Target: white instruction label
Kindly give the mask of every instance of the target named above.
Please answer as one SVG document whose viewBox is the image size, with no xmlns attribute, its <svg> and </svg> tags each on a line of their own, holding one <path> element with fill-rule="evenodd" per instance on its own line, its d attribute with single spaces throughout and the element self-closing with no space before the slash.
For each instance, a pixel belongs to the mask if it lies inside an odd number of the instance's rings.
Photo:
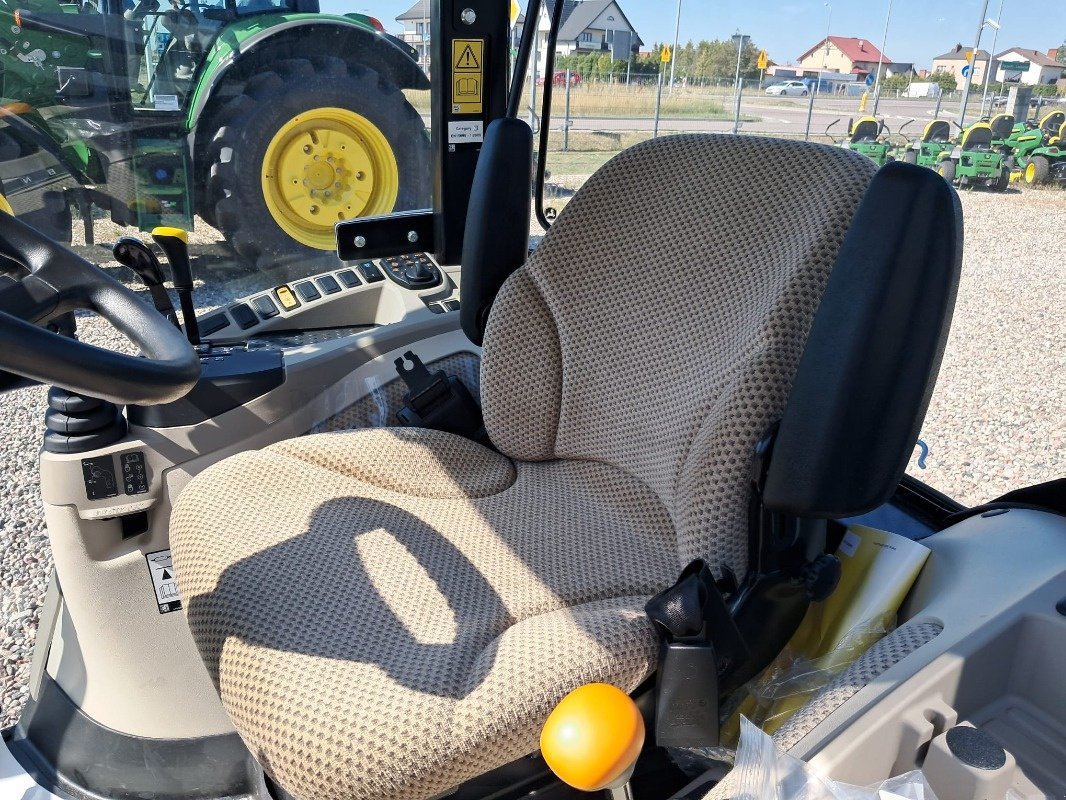
<svg viewBox="0 0 1066 800">
<path fill-rule="evenodd" d="M 844 536 L 839 547 L 839 551 L 850 557 L 854 556 L 861 542 L 861 537 L 848 529 Z"/>
<path fill-rule="evenodd" d="M 177 95 L 163 94 L 156 94 L 154 101 L 154 106 L 155 110 L 164 111 L 179 111 L 180 107 Z"/>
<path fill-rule="evenodd" d="M 450 121 L 448 124 L 448 144 L 471 143 L 481 143 L 484 139 L 484 123 L 481 121 Z"/>
<path fill-rule="evenodd" d="M 171 550 L 167 549 L 146 554 L 146 560 L 150 571 L 159 613 L 163 614 L 182 609 L 182 604 L 172 566 Z"/>
</svg>

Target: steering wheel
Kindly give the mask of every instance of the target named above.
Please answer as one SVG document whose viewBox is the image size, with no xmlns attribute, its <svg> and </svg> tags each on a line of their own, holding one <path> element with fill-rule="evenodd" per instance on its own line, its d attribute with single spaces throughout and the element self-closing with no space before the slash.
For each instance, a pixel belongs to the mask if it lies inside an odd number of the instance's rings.
<svg viewBox="0 0 1066 800">
<path fill-rule="evenodd" d="M 37 381 L 121 404 L 156 404 L 174 401 L 188 393 L 199 379 L 200 359 L 180 331 L 132 291 L 94 265 L 9 214 L 0 211 L 0 369 Z M 48 321 L 77 309 L 93 310 L 131 340 L 143 352 L 143 357 L 126 355 L 78 341 L 43 327 Z"/>
</svg>

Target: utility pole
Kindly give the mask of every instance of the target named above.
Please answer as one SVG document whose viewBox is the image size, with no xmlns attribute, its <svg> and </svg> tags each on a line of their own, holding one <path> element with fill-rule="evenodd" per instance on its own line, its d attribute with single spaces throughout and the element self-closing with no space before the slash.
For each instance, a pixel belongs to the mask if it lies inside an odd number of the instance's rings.
<svg viewBox="0 0 1066 800">
<path fill-rule="evenodd" d="M 964 127 L 969 94 L 972 82 L 974 67 L 979 53 L 981 37 L 985 26 L 985 22 L 987 15 L 989 0 L 984 0 L 977 30 L 974 47 L 972 53 L 972 57 L 968 64 L 964 84 L 957 123 L 960 128 Z"/>
<path fill-rule="evenodd" d="M 1001 21 L 1002 14 L 1005 0 L 1000 0 L 999 10 L 997 16 L 994 26 L 994 34 L 993 41 L 986 64 L 986 72 L 983 91 L 981 108 L 983 114 L 988 93 L 991 75 L 993 71 L 992 62 L 995 53 Z M 989 115 L 991 118 L 991 109 L 989 109 Z M 986 25 L 991 21 L 986 20 Z"/>
<path fill-rule="evenodd" d="M 887 44 L 887 40 L 892 10 L 893 0 L 889 0 L 881 51 L 879 54 L 877 73 L 875 78 L 874 95 L 873 115 L 876 116 L 879 102 L 880 88 L 884 55 L 884 51 Z"/>
<path fill-rule="evenodd" d="M 740 34 L 739 28 L 732 38 L 737 47 L 738 53 L 735 80 L 735 107 L 734 122 L 732 131 L 735 135 L 739 131 L 739 127 L 741 104 L 741 87 L 740 78 L 742 54 L 745 46 L 750 38 L 748 35 Z"/>
<path fill-rule="evenodd" d="M 679 31 L 681 12 L 681 0 L 678 0 L 675 24 L 675 34 L 673 48 L 671 52 L 670 75 L 670 92 L 673 93 L 675 67 L 678 49 Z"/>
</svg>

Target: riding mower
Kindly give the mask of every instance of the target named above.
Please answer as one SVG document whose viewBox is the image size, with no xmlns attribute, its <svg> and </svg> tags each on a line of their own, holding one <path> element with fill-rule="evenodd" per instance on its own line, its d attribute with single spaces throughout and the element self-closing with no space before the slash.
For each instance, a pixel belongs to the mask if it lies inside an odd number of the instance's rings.
<svg viewBox="0 0 1066 800">
<path fill-rule="evenodd" d="M 883 120 L 879 121 L 874 117 L 865 115 L 857 120 L 849 120 L 847 136 L 838 142 L 839 145 L 866 156 L 880 167 L 895 160 L 891 143 L 881 134 L 888 130 Z M 830 137 L 830 129 L 841 120 L 837 119 L 826 128 L 825 134 Z"/>
<path fill-rule="evenodd" d="M 1038 121 L 1026 120 L 1015 125 L 1010 136 L 1002 142 L 1001 149 L 1010 153 L 1015 165 L 1021 168 L 1024 176 L 1027 171 L 1030 158 L 1037 150 L 1050 144 L 1051 139 L 1058 135 L 1061 127 L 1066 120 L 1066 113 L 1056 111 L 1047 114 Z"/>
<path fill-rule="evenodd" d="M 1037 185 L 1052 182 L 1066 182 L 1066 121 L 1063 121 L 1056 135 L 1049 137 L 1047 143 L 1031 151 L 1028 156 L 1023 173 L 1023 179 L 1027 185 Z"/>
<path fill-rule="evenodd" d="M 951 139 L 951 133 L 950 122 L 943 120 L 933 120 L 926 125 L 920 138 L 917 138 L 905 145 L 901 158 L 904 162 L 934 169 L 940 160 L 949 156 L 954 145 Z M 900 127 L 900 135 L 904 131 L 909 122 Z"/>
<path fill-rule="evenodd" d="M 956 190 L 928 170 L 897 162 L 881 168 L 848 149 L 765 137 L 693 134 L 654 138 L 625 151 L 592 175 L 529 252 L 533 131 L 517 116 L 539 26 L 527 25 L 512 68 L 506 4 L 433 3 L 432 128 L 483 132 L 485 138 L 434 136 L 434 208 L 338 224 L 337 267 L 249 294 L 174 323 L 163 291 L 150 299 L 15 217 L 0 213 L 0 364 L 4 390 L 32 381 L 50 385 L 40 460 L 40 489 L 55 568 L 41 612 L 25 710 L 0 743 L 0 796 L 32 800 L 84 798 L 299 800 L 539 800 L 797 797 L 796 786 L 848 782 L 847 797 L 1044 797 L 1063 788 L 1066 715 L 1061 675 L 1066 639 L 1066 524 L 1057 487 L 1036 487 L 969 509 L 905 475 L 940 368 L 961 276 L 963 217 Z M 868 646 L 754 751 L 744 724 L 734 770 L 723 758 L 725 724 L 753 681 L 793 642 L 829 623 L 829 607 L 857 611 Z M 182 285 L 183 310 L 192 287 L 182 230 L 152 231 Z M 145 243 L 119 241 L 114 254 L 157 290 L 160 269 Z M 89 310 L 130 339 L 140 356 L 86 342 Z M 473 74 L 487 87 L 477 110 L 449 101 Z M 551 74 L 563 3 L 552 6 L 545 74 Z M 545 83 L 541 152 L 548 137 L 552 82 Z M 894 559 L 903 551 L 923 554 L 904 570 Z M 856 600 L 880 596 L 870 618 Z M 530 0 L 525 18 L 540 19 L 541 2 Z"/>
<path fill-rule="evenodd" d="M 247 261 L 264 267 L 332 252 L 334 224 L 340 220 L 429 205 L 429 137 L 407 135 L 422 119 L 400 90 L 429 88 L 409 46 L 386 34 L 377 20 L 362 14 L 321 14 L 317 0 L 226 0 L 214 3 L 105 0 L 61 3 L 56 0 L 27 0 L 0 8 L 3 113 L 0 117 L 0 175 L 4 194 L 19 215 L 58 241 L 71 240 L 71 207 L 78 207 L 83 221 L 91 221 L 93 208 L 104 208 L 117 224 L 148 230 L 160 224 L 192 228 L 195 214 L 220 230 L 235 251 Z"/>
<path fill-rule="evenodd" d="M 978 122 L 967 128 L 963 133 L 960 142 L 951 151 L 949 155 L 938 162 L 935 170 L 950 183 L 957 181 L 960 186 L 983 185 L 996 191 L 1003 191 L 1008 188 L 1010 180 L 1010 168 L 1004 155 L 993 147 L 993 131 L 988 123 Z"/>
</svg>

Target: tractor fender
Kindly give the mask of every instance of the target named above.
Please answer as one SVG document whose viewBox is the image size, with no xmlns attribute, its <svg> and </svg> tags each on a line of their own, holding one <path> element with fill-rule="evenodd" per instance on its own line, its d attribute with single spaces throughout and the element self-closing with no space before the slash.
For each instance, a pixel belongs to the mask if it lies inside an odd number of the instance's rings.
<svg viewBox="0 0 1066 800">
<path fill-rule="evenodd" d="M 388 37 L 352 18 L 319 14 L 287 14 L 266 18 L 262 17 L 228 26 L 217 38 L 205 63 L 189 105 L 186 123 L 190 136 L 191 152 L 195 152 L 195 137 L 198 124 L 211 107 L 217 90 L 230 81 L 244 81 L 251 73 L 241 65 L 259 62 L 268 63 L 276 58 L 272 53 L 288 51 L 288 56 L 307 50 L 308 44 L 341 35 L 336 41 L 340 43 L 334 55 L 369 66 L 401 89 L 430 89 L 429 79 L 410 55 Z M 331 55 L 319 49 L 316 54 Z"/>
</svg>

